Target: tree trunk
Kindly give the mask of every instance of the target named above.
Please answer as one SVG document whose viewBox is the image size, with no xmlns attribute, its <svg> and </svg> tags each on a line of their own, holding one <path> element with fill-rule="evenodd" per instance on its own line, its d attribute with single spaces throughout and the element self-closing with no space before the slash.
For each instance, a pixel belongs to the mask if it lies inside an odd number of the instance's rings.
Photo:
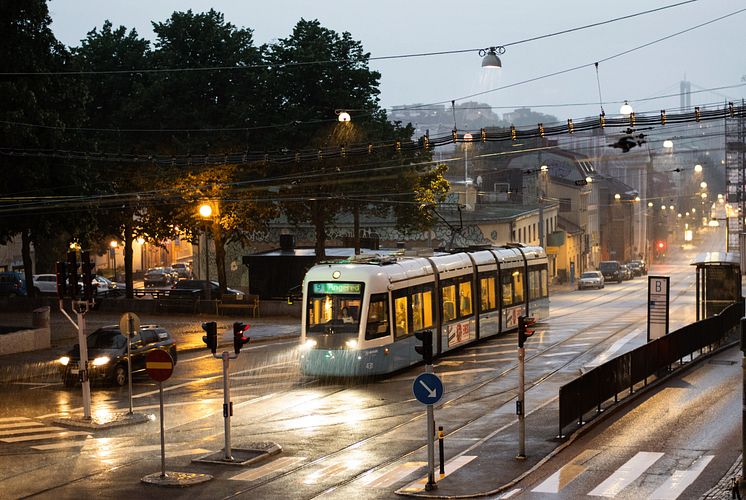
<svg viewBox="0 0 746 500">
<path fill-rule="evenodd" d="M 33 283 L 33 267 L 30 250 L 31 246 L 31 241 L 30 232 L 28 229 L 24 229 L 21 233 L 22 241 L 22 259 L 24 267 L 24 272 L 27 292 L 28 296 L 35 297 L 36 295 Z"/>
<path fill-rule="evenodd" d="M 132 227 L 128 222 L 124 227 L 124 251 L 125 285 L 126 296 L 129 300 L 134 297 L 133 290 L 133 248 L 132 246 L 133 242 Z"/>
<path fill-rule="evenodd" d="M 314 226 L 316 239 L 315 244 L 316 263 L 325 258 L 325 247 L 326 235 L 325 218 L 323 217 L 321 208 L 318 200 L 312 200 L 312 222 Z"/>
<path fill-rule="evenodd" d="M 227 280 L 225 268 L 225 243 L 220 226 L 218 222 L 213 222 L 213 237 L 215 245 L 216 265 L 218 276 L 219 287 L 221 295 L 226 293 L 227 287 Z"/>
</svg>

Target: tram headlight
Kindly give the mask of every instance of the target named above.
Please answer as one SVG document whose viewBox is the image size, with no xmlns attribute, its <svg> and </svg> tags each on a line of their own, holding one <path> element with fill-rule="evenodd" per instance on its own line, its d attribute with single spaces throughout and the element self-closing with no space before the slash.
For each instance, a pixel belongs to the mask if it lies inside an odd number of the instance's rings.
<svg viewBox="0 0 746 500">
<path fill-rule="evenodd" d="M 317 344 L 317 341 L 312 339 L 307 339 L 303 346 L 306 349 L 310 349 L 314 348 Z"/>
<path fill-rule="evenodd" d="M 353 349 L 357 348 L 358 344 L 358 341 L 355 339 L 350 339 L 345 342 L 345 344 L 348 348 Z"/>
</svg>

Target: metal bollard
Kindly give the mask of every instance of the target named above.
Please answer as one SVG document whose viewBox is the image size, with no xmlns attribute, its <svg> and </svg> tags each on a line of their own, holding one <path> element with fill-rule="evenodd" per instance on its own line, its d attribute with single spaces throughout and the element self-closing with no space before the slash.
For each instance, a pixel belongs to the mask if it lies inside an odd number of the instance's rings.
<svg viewBox="0 0 746 500">
<path fill-rule="evenodd" d="M 438 431 L 439 453 L 440 471 L 441 480 L 444 475 L 445 477 L 444 443 L 444 437 L 443 426 L 438 426 Z"/>
</svg>

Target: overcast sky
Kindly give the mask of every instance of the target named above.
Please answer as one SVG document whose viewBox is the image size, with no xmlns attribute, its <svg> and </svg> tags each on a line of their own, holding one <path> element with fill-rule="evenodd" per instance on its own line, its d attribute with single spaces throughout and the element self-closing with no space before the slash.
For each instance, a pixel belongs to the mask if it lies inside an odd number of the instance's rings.
<svg viewBox="0 0 746 500">
<path fill-rule="evenodd" d="M 339 31 L 349 31 L 373 57 L 476 48 L 509 44 L 525 39 L 677 3 L 678 1 L 627 0 L 623 2 L 591 0 L 526 0 L 519 2 L 472 0 L 468 2 L 379 0 L 372 2 L 329 0 L 318 1 L 278 0 L 267 2 L 228 0 L 50 0 L 49 5 L 55 35 L 67 46 L 78 46 L 88 31 L 109 19 L 114 25 L 135 28 L 141 36 L 153 40 L 151 21 L 164 21 L 174 10 L 202 12 L 213 8 L 223 13 L 228 22 L 253 30 L 256 45 L 288 36 L 298 19 L 318 19 L 324 26 Z M 651 14 L 551 38 L 508 46 L 499 76 L 485 75 L 477 52 L 373 62 L 370 67 L 381 71 L 381 103 L 383 107 L 416 103 L 459 102 L 466 96 L 595 62 L 745 8 L 745 0 L 700 0 Z M 619 114 L 619 101 L 628 99 L 638 112 L 668 110 L 670 114 L 679 107 L 679 97 L 646 101 L 642 99 L 678 93 L 680 81 L 686 77 L 694 90 L 745 84 L 741 79 L 746 73 L 746 11 L 598 65 L 606 114 Z M 600 109 L 595 69 L 592 66 L 468 99 L 488 103 L 500 114 L 523 105 L 562 119 L 597 115 Z M 692 94 L 692 104 L 710 104 L 744 97 L 746 85 L 718 91 Z"/>
</svg>

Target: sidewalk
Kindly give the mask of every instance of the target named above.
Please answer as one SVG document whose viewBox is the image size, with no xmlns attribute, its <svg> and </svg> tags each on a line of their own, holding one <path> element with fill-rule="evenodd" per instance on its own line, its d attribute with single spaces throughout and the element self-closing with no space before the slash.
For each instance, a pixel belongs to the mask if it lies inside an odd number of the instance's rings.
<svg viewBox="0 0 746 500">
<path fill-rule="evenodd" d="M 251 325 L 248 334 L 252 343 L 285 338 L 300 338 L 300 319 L 291 317 L 279 317 L 253 318 L 232 316 L 172 314 L 168 315 L 144 315 L 139 315 L 142 324 L 157 324 L 167 329 L 175 340 L 179 352 L 206 348 L 202 338 L 204 332 L 200 325 L 204 322 L 215 321 L 223 342 L 232 342 L 232 325 L 236 320 Z M 53 362 L 77 343 L 77 329 L 58 311 L 51 310 L 50 318 L 51 348 L 5 355 L 0 356 L 0 382 L 6 382 L 46 375 L 57 368 Z M 103 326 L 119 324 L 121 313 L 91 311 L 86 316 L 86 332 L 90 333 Z M 17 313 L 0 313 L 0 326 L 18 326 L 30 328 L 31 322 L 31 312 L 19 312 Z"/>
</svg>

